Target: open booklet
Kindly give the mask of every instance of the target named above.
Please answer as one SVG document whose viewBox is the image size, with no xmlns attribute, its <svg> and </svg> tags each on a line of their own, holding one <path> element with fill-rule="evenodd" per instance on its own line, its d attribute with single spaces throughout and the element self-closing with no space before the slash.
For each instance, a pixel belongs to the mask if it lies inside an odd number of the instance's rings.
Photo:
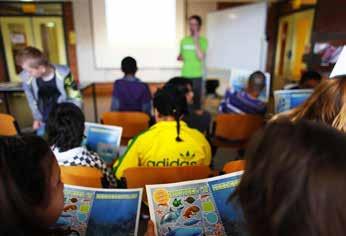
<svg viewBox="0 0 346 236">
<path fill-rule="evenodd" d="M 309 89 L 296 89 L 294 90 L 280 90 L 274 91 L 274 93 L 275 113 L 278 113 L 287 111 L 292 109 L 302 104 L 306 99 L 310 97 L 310 96 L 313 92 L 313 90 Z"/>
<path fill-rule="evenodd" d="M 122 134 L 122 127 L 106 125 L 99 124 L 86 122 L 85 125 L 85 130 L 84 134 L 86 138 L 84 141 L 84 145 L 86 146 L 88 150 L 98 153 L 100 157 L 104 160 L 105 163 L 109 165 L 113 164 L 115 158 L 117 157 L 120 145 L 121 138 Z"/>
<path fill-rule="evenodd" d="M 204 235 L 208 236 L 215 235 L 243 235 L 243 218 L 240 210 L 235 201 L 230 201 L 230 196 L 240 181 L 241 176 L 243 172 L 235 172 L 237 173 L 228 174 L 207 179 L 170 184 L 150 185 L 146 185 L 150 214 L 150 216 L 155 226 L 155 234 L 161 236 L 193 236 Z"/>
<path fill-rule="evenodd" d="M 124 236 L 137 235 L 139 222 L 141 198 L 142 198 L 142 189 L 103 189 L 87 188 L 68 185 L 65 185 L 64 194 L 65 206 L 63 212 L 54 227 L 56 228 L 69 229 L 72 231 L 72 235 L 111 235 Z"/>
</svg>

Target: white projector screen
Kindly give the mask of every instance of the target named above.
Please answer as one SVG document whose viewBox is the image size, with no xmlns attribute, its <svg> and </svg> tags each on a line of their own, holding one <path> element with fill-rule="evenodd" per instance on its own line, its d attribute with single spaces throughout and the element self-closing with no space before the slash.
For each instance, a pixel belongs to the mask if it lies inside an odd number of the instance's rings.
<svg viewBox="0 0 346 236">
<path fill-rule="evenodd" d="M 252 4 L 215 12 L 209 13 L 207 17 L 207 37 L 209 41 L 209 46 L 207 56 L 207 67 L 215 69 L 224 69 L 228 70 L 236 68 L 236 69 L 257 70 L 264 70 L 266 58 L 267 44 L 265 36 L 265 32 L 267 9 L 267 4 L 265 3 Z"/>
<path fill-rule="evenodd" d="M 179 52 L 179 40 L 184 36 L 184 7 L 183 0 L 92 0 L 93 33 L 94 39 L 95 60 L 97 68 L 107 68 L 114 69 L 119 68 L 122 58 L 129 56 L 135 57 L 140 68 L 175 68 L 179 65 L 176 59 Z"/>
</svg>

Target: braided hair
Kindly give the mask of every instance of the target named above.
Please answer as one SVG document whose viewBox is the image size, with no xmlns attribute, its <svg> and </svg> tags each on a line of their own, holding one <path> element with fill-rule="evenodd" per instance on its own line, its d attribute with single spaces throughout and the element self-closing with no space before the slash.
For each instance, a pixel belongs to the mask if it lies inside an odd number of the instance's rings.
<svg viewBox="0 0 346 236">
<path fill-rule="evenodd" d="M 185 94 L 180 91 L 172 86 L 168 85 L 164 87 L 164 88 L 157 91 L 154 97 L 153 104 L 155 109 L 163 116 L 173 116 L 177 124 L 177 134 L 176 141 L 179 142 L 183 141 L 180 136 L 180 120 L 183 115 L 187 114 L 188 110 L 187 109 L 187 103 L 186 99 Z"/>
<path fill-rule="evenodd" d="M 47 129 L 48 141 L 51 146 L 54 146 L 59 149 L 60 152 L 66 151 L 76 147 L 80 146 L 84 136 L 84 125 L 85 119 L 84 115 L 80 109 L 75 105 L 71 103 L 61 103 L 54 107 L 52 111 L 50 112 L 47 123 Z"/>
</svg>

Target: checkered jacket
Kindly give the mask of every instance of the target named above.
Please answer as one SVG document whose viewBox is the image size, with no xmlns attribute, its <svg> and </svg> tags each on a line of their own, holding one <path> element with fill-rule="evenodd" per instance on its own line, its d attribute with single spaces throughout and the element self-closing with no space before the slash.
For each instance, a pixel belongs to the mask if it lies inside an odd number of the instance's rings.
<svg viewBox="0 0 346 236">
<path fill-rule="evenodd" d="M 115 177 L 112 172 L 110 168 L 107 168 L 105 162 L 101 159 L 97 153 L 92 152 L 88 150 L 84 147 L 80 147 L 74 148 L 64 152 L 59 152 L 59 149 L 55 147 L 52 147 L 53 152 L 56 157 L 59 164 L 59 165 L 64 166 L 80 166 L 91 167 L 96 168 L 102 171 L 103 174 L 106 178 L 108 182 L 111 187 L 116 187 L 116 182 Z"/>
</svg>

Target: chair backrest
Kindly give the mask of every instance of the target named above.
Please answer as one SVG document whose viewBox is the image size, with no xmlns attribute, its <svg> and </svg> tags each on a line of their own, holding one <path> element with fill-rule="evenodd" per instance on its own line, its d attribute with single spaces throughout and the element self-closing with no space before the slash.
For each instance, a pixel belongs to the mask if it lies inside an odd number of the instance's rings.
<svg viewBox="0 0 346 236">
<path fill-rule="evenodd" d="M 223 168 L 223 172 L 227 173 L 231 173 L 244 170 L 245 166 L 245 161 L 243 160 L 237 160 L 235 161 L 231 161 L 225 164 Z"/>
<path fill-rule="evenodd" d="M 145 191 L 145 185 L 155 184 L 159 184 L 172 183 L 193 180 L 208 178 L 212 173 L 208 166 L 185 166 L 181 167 L 137 167 L 126 169 L 124 172 L 124 176 L 126 180 L 126 184 L 127 188 L 144 188 Z M 146 194 L 143 194 L 143 201 L 146 202 Z"/>
<path fill-rule="evenodd" d="M 140 112 L 105 112 L 102 116 L 102 120 L 103 124 L 110 125 L 120 126 L 123 128 L 122 137 L 126 139 L 126 138 L 129 139 L 135 136 L 149 127 L 149 122 L 150 118 L 149 117 L 146 113 Z"/>
<path fill-rule="evenodd" d="M 215 137 L 222 138 L 233 141 L 245 141 L 249 139 L 256 131 L 264 125 L 264 118 L 260 116 L 254 115 L 250 115 L 228 114 L 218 114 L 215 119 Z"/>
<path fill-rule="evenodd" d="M 3 114 L 0 113 L 0 135 L 7 136 L 13 136 L 18 134 L 17 129 L 15 125 L 15 119 L 11 115 Z"/>
<path fill-rule="evenodd" d="M 60 166 L 61 171 L 61 175 L 62 181 L 66 184 L 80 186 L 87 187 L 102 188 L 102 182 L 101 180 L 103 176 L 102 172 L 98 169 L 90 167 L 76 166 Z"/>
</svg>

